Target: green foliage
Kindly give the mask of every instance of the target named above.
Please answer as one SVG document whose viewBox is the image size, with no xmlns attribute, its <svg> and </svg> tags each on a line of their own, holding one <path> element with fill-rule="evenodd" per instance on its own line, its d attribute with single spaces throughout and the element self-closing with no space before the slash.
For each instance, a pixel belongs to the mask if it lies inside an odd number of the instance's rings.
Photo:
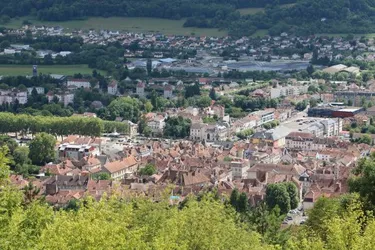
<svg viewBox="0 0 375 250">
<path fill-rule="evenodd" d="M 209 96 L 212 100 L 216 100 L 217 98 L 215 89 L 212 87 L 210 91 Z"/>
<path fill-rule="evenodd" d="M 185 138 L 189 136 L 190 132 L 191 120 L 180 116 L 176 117 L 168 117 L 165 122 L 166 124 L 164 128 L 164 136 L 168 137 L 177 138 Z"/>
<path fill-rule="evenodd" d="M 37 165 L 42 165 L 55 160 L 56 153 L 55 152 L 56 139 L 53 136 L 46 133 L 41 133 L 36 135 L 34 139 L 30 142 L 29 148 L 30 152 L 29 151 L 29 156 L 32 162 Z"/>
<path fill-rule="evenodd" d="M 280 209 L 281 214 L 287 214 L 291 208 L 291 202 L 290 197 L 288 191 L 286 187 L 283 183 L 278 183 L 276 184 L 271 184 L 267 185 L 266 192 L 266 202 L 267 206 L 271 209 L 275 208 L 277 205 Z"/>
<path fill-rule="evenodd" d="M 349 181 L 349 188 L 351 192 L 355 192 L 359 193 L 367 208 L 371 209 L 375 209 L 375 193 L 372 191 L 375 187 L 375 181 L 374 183 L 375 175 L 375 156 L 373 153 L 369 158 L 363 159 L 359 161 L 357 166 L 354 172 L 355 176 L 352 177 Z"/>
<path fill-rule="evenodd" d="M 74 134 L 90 136 L 100 136 L 102 132 L 113 132 L 113 128 L 116 128 L 118 132 L 128 131 L 127 125 L 123 123 L 104 121 L 98 118 L 90 118 L 74 116 L 72 117 L 55 117 L 33 116 L 21 114 L 22 115 L 16 115 L 9 113 L 0 112 L 0 133 L 16 133 L 18 132 L 35 134 L 40 132 L 44 132 L 61 136 L 66 136 L 70 134 Z"/>
<path fill-rule="evenodd" d="M 111 175 L 108 173 L 103 172 L 99 172 L 99 173 L 92 174 L 91 177 L 94 180 L 109 180 L 111 179 Z"/>
<path fill-rule="evenodd" d="M 228 162 L 232 161 L 232 158 L 228 156 L 225 156 L 224 159 L 224 161 Z"/>
<path fill-rule="evenodd" d="M 185 89 L 185 98 L 187 98 L 195 96 L 199 96 L 201 95 L 199 83 L 195 83 L 197 84 L 186 86 Z"/>
<path fill-rule="evenodd" d="M 126 120 L 129 120 L 133 122 L 137 122 L 139 118 L 141 113 L 140 108 L 141 104 L 139 100 L 140 99 L 128 97 L 122 97 L 114 100 L 109 104 L 108 109 L 113 120 L 117 117 L 121 117 Z"/>
<path fill-rule="evenodd" d="M 286 182 L 281 184 L 285 185 L 285 186 L 290 198 L 290 203 L 291 209 L 294 209 L 298 207 L 299 200 L 299 196 L 297 186 L 292 182 Z"/>
<path fill-rule="evenodd" d="M 151 164 L 147 164 L 147 165 L 139 170 L 139 174 L 142 175 L 146 175 L 150 176 L 156 173 L 157 173 L 156 167 L 155 166 Z"/>
<path fill-rule="evenodd" d="M 235 135 L 241 139 L 245 139 L 252 135 L 253 133 L 254 135 L 254 130 L 252 129 L 244 129 L 246 130 L 242 130 L 242 131 L 237 133 L 237 134 Z"/>
<path fill-rule="evenodd" d="M 302 111 L 306 109 L 308 104 L 308 101 L 306 100 L 302 101 L 301 101 L 296 104 L 295 109 L 299 111 Z"/>
</svg>

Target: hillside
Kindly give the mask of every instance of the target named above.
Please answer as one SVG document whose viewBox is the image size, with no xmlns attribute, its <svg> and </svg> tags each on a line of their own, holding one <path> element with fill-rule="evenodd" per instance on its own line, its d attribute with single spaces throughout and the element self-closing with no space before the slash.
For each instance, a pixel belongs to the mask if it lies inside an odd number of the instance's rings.
<svg viewBox="0 0 375 250">
<path fill-rule="evenodd" d="M 117 16 L 122 17 L 151 17 L 180 20 L 187 17 L 183 27 L 216 28 L 227 29 L 230 35 L 240 36 L 245 35 L 250 35 L 261 29 L 268 29 L 271 34 L 278 34 L 285 31 L 303 35 L 317 33 L 364 33 L 375 32 L 375 0 L 255 0 L 143 0 L 42 0 L 38 1 L 22 0 L 2 0 L 0 4 L 0 21 L 7 22 L 9 18 L 31 16 L 43 21 L 62 21 L 80 19 L 96 16 L 103 17 Z M 245 8 L 264 8 L 264 11 L 250 11 L 246 13 L 238 11 Z"/>
</svg>

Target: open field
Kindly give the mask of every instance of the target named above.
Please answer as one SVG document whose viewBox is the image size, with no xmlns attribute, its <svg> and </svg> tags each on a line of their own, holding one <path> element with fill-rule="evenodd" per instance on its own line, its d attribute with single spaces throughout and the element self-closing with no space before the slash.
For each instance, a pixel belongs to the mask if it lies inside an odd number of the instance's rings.
<svg viewBox="0 0 375 250">
<path fill-rule="evenodd" d="M 243 9 L 238 9 L 238 11 L 239 11 L 241 15 L 251 15 L 255 14 L 259 12 L 261 12 L 265 9 L 263 8 L 241 8 Z"/>
<path fill-rule="evenodd" d="M 49 22 L 36 20 L 31 18 L 24 17 L 19 19 L 13 19 L 4 27 L 13 28 L 21 28 L 23 20 L 29 20 L 34 25 L 61 26 L 67 29 L 73 30 L 74 29 L 94 29 L 98 30 L 102 29 L 123 31 L 140 32 L 144 32 L 146 33 L 151 32 L 155 33 L 158 32 L 166 34 L 185 35 L 190 35 L 193 33 L 200 36 L 224 36 L 228 34 L 225 30 L 221 31 L 217 29 L 205 28 L 193 28 L 195 27 L 184 28 L 183 25 L 185 21 L 184 19 L 178 20 L 173 20 L 154 18 L 138 18 L 112 17 L 108 18 L 96 17 L 89 18 L 85 20 L 79 20 L 59 22 Z"/>
<path fill-rule="evenodd" d="M 241 15 L 251 15 L 261 12 L 265 11 L 264 10 L 264 8 L 241 8 L 243 9 L 238 9 L 238 11 L 239 11 Z M 280 7 L 285 8 L 289 8 L 295 5 L 295 3 L 291 3 L 293 4 L 286 4 L 280 5 Z"/>
<path fill-rule="evenodd" d="M 92 74 L 93 69 L 87 67 L 89 66 L 85 65 L 55 65 L 49 66 L 39 65 L 38 68 L 38 73 L 49 74 L 54 74 L 73 75 L 77 73 L 86 74 Z M 32 75 L 32 65 L 0 65 L 0 75 L 5 76 L 28 75 Z M 102 71 L 101 71 L 97 71 L 104 75 L 106 73 Z"/>
<path fill-rule="evenodd" d="M 257 30 L 253 35 L 250 36 L 255 38 L 258 37 L 263 37 L 267 35 L 268 35 L 268 30 L 266 29 L 261 29 Z"/>
</svg>

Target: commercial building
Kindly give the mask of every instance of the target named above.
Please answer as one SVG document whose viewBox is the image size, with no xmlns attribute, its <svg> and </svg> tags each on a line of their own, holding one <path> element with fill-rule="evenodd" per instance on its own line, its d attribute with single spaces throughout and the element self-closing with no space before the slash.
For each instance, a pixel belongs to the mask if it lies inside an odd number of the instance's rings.
<svg viewBox="0 0 375 250">
<path fill-rule="evenodd" d="M 365 110 L 361 107 L 350 107 L 344 108 L 346 107 L 342 107 L 327 105 L 325 106 L 320 106 L 308 109 L 308 116 L 313 117 L 317 117 L 336 118 L 340 118 L 353 117 L 357 114 Z"/>
</svg>

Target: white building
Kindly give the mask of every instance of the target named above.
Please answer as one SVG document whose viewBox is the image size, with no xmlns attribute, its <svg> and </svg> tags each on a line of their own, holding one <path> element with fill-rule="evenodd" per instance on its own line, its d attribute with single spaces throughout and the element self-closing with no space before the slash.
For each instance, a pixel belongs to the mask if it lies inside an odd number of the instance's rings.
<svg viewBox="0 0 375 250">
<path fill-rule="evenodd" d="M 65 93 L 55 94 L 50 91 L 51 92 L 48 92 L 46 96 L 47 96 L 48 101 L 51 102 L 54 98 L 55 96 L 58 100 L 58 101 L 64 104 L 64 106 L 68 106 L 69 104 L 74 102 L 74 93 Z"/>
<path fill-rule="evenodd" d="M 264 124 L 275 120 L 275 109 L 270 108 L 270 109 L 263 110 L 257 111 L 250 113 L 250 116 L 253 116 L 258 117 L 257 121 L 257 125 L 255 126 L 260 126 Z"/>
<path fill-rule="evenodd" d="M 117 95 L 118 89 L 118 82 L 115 80 L 113 80 L 108 86 L 108 94 L 113 95 Z"/>
<path fill-rule="evenodd" d="M 276 88 L 272 88 L 271 91 L 271 98 L 278 98 L 284 96 L 291 96 L 298 95 L 302 94 L 307 93 L 308 87 L 308 85 L 302 85 L 298 86 L 284 86 L 286 87 L 279 86 Z"/>
<path fill-rule="evenodd" d="M 19 91 L 21 92 L 17 92 L 15 95 L 14 101 L 17 100 L 19 100 L 17 101 L 21 104 L 26 104 L 28 100 L 28 98 L 27 91 Z"/>
<path fill-rule="evenodd" d="M 44 94 L 45 90 L 43 87 L 29 87 L 31 88 L 27 88 L 28 95 L 31 95 L 33 90 L 35 89 L 38 94 Z"/>
<path fill-rule="evenodd" d="M 145 97 L 145 84 L 143 82 L 139 82 L 136 87 L 136 94 L 140 97 L 142 98 Z"/>
<path fill-rule="evenodd" d="M 225 140 L 228 136 L 229 131 L 227 127 L 220 125 L 214 124 L 216 125 L 212 125 L 200 123 L 194 123 L 191 125 L 190 132 L 190 139 L 193 140 L 198 140 L 217 141 L 221 141 Z"/>
<path fill-rule="evenodd" d="M 159 135 L 163 134 L 163 132 L 165 125 L 165 117 L 161 115 L 157 115 L 151 120 L 147 122 L 147 124 L 150 128 L 152 130 L 152 134 L 155 135 Z"/>
<path fill-rule="evenodd" d="M 166 85 L 164 89 L 164 98 L 168 99 L 172 99 L 173 97 L 173 89 L 171 85 Z"/>
<path fill-rule="evenodd" d="M 67 81 L 67 86 L 69 87 L 73 86 L 79 88 L 90 88 L 91 85 L 90 82 L 84 79 L 71 79 Z"/>
</svg>

